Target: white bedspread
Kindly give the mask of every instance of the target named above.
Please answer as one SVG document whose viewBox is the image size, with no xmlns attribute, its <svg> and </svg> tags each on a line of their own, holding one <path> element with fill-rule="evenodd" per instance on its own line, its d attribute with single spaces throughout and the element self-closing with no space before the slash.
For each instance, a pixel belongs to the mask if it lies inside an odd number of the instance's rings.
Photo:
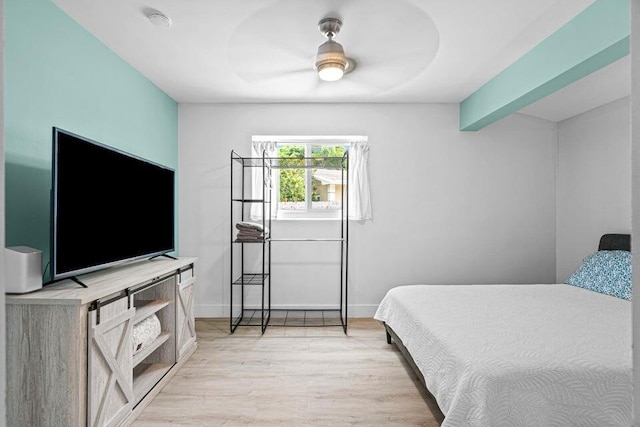
<svg viewBox="0 0 640 427">
<path fill-rule="evenodd" d="M 445 416 L 444 427 L 497 426 L 631 426 L 632 415 L 631 302 L 567 285 L 415 285 L 397 287 L 388 292 L 378 309 L 375 318 L 388 324 L 403 342 L 423 374 L 428 388 L 432 392 Z"/>
</svg>

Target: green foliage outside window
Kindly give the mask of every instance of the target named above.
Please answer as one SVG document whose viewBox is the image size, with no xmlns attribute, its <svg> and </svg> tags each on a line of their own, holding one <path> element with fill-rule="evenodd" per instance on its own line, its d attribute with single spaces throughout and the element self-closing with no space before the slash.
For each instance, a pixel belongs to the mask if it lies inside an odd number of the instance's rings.
<svg viewBox="0 0 640 427">
<path fill-rule="evenodd" d="M 305 202 L 305 169 L 286 169 L 280 169 L 280 193 L 279 202 Z M 280 167 L 293 166 L 299 166 L 304 164 L 304 160 L 300 160 L 305 157 L 305 146 L 285 145 L 279 149 Z"/>
<path fill-rule="evenodd" d="M 325 163 L 328 166 L 336 167 L 340 167 L 345 150 L 344 146 L 321 145 L 319 146 L 312 146 L 311 151 L 311 157 L 328 157 L 334 159 L 327 159 Z"/>
<path fill-rule="evenodd" d="M 280 191 L 279 202 L 305 202 L 305 181 L 306 169 L 287 169 L 286 166 L 300 166 L 304 165 L 305 149 L 305 145 L 284 145 L 279 148 L 280 166 Z M 345 146 L 340 146 L 320 145 L 311 147 L 311 158 L 326 157 L 335 157 L 335 159 L 328 159 L 323 162 L 319 160 L 317 166 L 320 168 L 324 166 L 333 167 L 339 167 L 342 162 L 342 157 L 345 152 Z M 312 180 L 312 201 L 320 201 L 320 196 L 318 189 L 321 184 L 319 180 Z"/>
</svg>

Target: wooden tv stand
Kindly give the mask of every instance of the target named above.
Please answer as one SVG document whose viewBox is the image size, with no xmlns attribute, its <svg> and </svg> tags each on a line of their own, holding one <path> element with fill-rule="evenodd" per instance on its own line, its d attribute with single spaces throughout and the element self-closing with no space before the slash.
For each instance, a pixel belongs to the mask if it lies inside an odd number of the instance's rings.
<svg viewBox="0 0 640 427">
<path fill-rule="evenodd" d="M 98 426 L 117 426 L 130 424 L 194 352 L 197 348 L 194 317 L 195 258 L 157 259 L 139 261 L 85 275 L 80 278 L 88 287 L 84 289 L 69 279 L 33 293 L 22 295 L 6 295 L 7 330 L 7 425 Z M 152 342 L 135 350 L 131 338 L 134 325 L 153 313 L 159 318 L 162 333 Z"/>
</svg>

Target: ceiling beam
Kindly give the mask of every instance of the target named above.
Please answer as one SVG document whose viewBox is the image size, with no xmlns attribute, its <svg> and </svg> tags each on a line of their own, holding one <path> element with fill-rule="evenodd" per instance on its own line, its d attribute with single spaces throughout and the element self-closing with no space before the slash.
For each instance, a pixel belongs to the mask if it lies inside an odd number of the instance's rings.
<svg viewBox="0 0 640 427">
<path fill-rule="evenodd" d="M 460 131 L 476 131 L 578 80 L 591 73 L 620 59 L 629 53 L 630 18 L 629 9 L 629 0 L 596 0 L 595 2 L 500 73 L 460 103 Z"/>
</svg>

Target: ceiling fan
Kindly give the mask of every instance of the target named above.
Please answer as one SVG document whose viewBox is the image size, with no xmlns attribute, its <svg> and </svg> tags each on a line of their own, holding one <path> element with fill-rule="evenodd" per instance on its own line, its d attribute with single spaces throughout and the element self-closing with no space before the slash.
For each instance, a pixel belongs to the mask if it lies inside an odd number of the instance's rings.
<svg viewBox="0 0 640 427">
<path fill-rule="evenodd" d="M 372 0 L 330 0 L 334 7 L 327 12 L 327 2 L 302 2 L 298 0 L 280 0 L 271 7 L 261 9 L 244 20 L 233 32 L 227 46 L 228 62 L 235 74 L 247 84 L 247 93 L 267 93 L 279 98 L 291 101 L 305 101 L 309 99 L 337 100 L 357 95 L 376 96 L 386 90 L 401 87 L 426 68 L 437 52 L 439 41 L 437 29 L 429 17 L 402 2 L 374 1 L 379 7 L 371 8 Z M 216 61 L 217 66 L 222 66 L 225 62 Z"/>
<path fill-rule="evenodd" d="M 341 79 L 343 75 L 352 72 L 356 66 L 355 60 L 346 56 L 343 48 L 341 44 L 334 41 L 333 39 L 340 31 L 342 24 L 340 19 L 331 17 L 327 17 L 319 21 L 318 26 L 319 30 L 328 40 L 319 46 L 314 67 L 318 73 L 319 78 L 324 81 L 332 82 Z"/>
</svg>

